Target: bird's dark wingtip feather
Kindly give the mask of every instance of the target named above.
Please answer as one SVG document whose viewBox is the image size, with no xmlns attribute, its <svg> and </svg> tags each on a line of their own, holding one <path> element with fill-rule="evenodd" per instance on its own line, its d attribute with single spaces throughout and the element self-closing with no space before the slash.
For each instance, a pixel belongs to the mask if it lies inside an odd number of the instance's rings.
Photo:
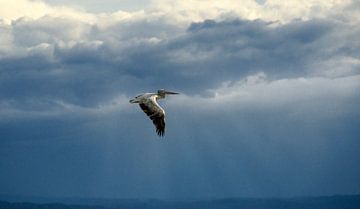
<svg viewBox="0 0 360 209">
<path fill-rule="evenodd" d="M 157 133 L 159 137 L 164 137 L 164 130 L 157 129 Z"/>
</svg>

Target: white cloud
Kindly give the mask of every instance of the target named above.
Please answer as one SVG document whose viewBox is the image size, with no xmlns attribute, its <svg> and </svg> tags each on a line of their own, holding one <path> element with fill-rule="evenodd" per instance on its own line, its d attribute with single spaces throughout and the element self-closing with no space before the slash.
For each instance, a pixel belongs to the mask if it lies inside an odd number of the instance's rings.
<svg viewBox="0 0 360 209">
<path fill-rule="evenodd" d="M 24 17 L 38 18 L 47 14 L 51 12 L 52 12 L 52 8 L 51 8 L 42 2 L 38 1 L 20 0 L 9 1 L 5 0 L 1 0 L 0 3 L 0 10 L 1 18 L 6 20 L 9 21 L 17 19 L 26 16 Z"/>
<path fill-rule="evenodd" d="M 46 16 L 53 17 L 57 17 L 68 18 L 79 21 L 92 22 L 96 21 L 96 17 L 92 14 L 81 10 L 68 7 L 60 6 L 51 6 L 39 0 L 16 0 L 10 1 L 4 0 L 0 0 L 0 18 L 7 23 L 10 24 L 11 22 L 20 18 L 24 18 L 37 19 Z"/>
<path fill-rule="evenodd" d="M 264 4 L 260 4 L 253 0 L 248 0 L 236 1 L 232 0 L 216 1 L 208 1 L 198 0 L 182 1 L 158 0 L 154 0 L 149 13 L 156 13 L 164 15 L 175 21 L 184 22 L 202 21 L 208 19 L 215 19 L 233 17 L 239 17 L 250 20 L 261 19 L 268 21 L 279 21 L 285 23 L 296 19 L 307 20 L 313 18 L 323 18 L 330 15 L 334 12 L 342 9 L 352 2 L 348 0 L 332 0 L 328 1 L 314 0 L 308 0 L 304 1 L 298 0 L 291 1 L 271 0 L 267 0 Z"/>
<path fill-rule="evenodd" d="M 331 15 L 334 11 L 337 12 L 345 7 L 352 2 L 349 0 L 330 0 L 326 1 L 322 0 L 307 0 L 303 1 L 299 0 L 290 1 L 274 0 L 267 0 L 263 7 L 265 15 L 264 17 L 270 19 L 274 21 L 276 20 L 285 21 L 289 21 L 293 19 L 299 19 L 306 20 L 314 18 L 323 18 Z"/>
<path fill-rule="evenodd" d="M 87 11 L 99 13 L 102 12 L 111 12 L 119 10 L 119 9 L 127 11 L 134 11 L 139 10 L 145 7 L 149 2 L 149 0 L 135 0 L 137 1 L 131 0 L 104 0 L 100 1 L 96 0 L 75 0 L 77 1 L 71 0 L 42 0 L 52 5 L 66 5 L 70 7 L 81 8 L 86 10 Z"/>
<path fill-rule="evenodd" d="M 155 0 L 147 7 L 141 10 L 131 12 L 119 11 L 111 13 L 102 13 L 98 14 L 86 12 L 82 10 L 69 7 L 48 5 L 42 1 L 18 0 L 8 1 L 4 0 L 0 0 L 0 9 L 1 19 L 5 20 L 8 22 L 22 17 L 26 17 L 36 19 L 44 16 L 59 17 L 64 17 L 94 23 L 101 25 L 108 25 L 113 22 L 126 20 L 128 21 L 137 20 L 160 21 L 176 25 L 182 22 L 185 27 L 192 22 L 199 22 L 208 19 L 220 19 L 232 17 L 238 17 L 251 20 L 258 19 L 262 19 L 268 21 L 273 21 L 288 22 L 297 19 L 307 20 L 313 18 L 323 18 L 333 14 L 340 15 L 342 10 L 347 8 L 351 4 L 351 0 L 334 0 L 324 1 L 318 0 L 294 1 L 268 0 L 263 4 L 259 4 L 254 0 L 245 0 L 239 1 L 231 0 L 217 1 L 191 0 L 187 1 L 175 0 Z M 352 12 L 355 17 L 357 12 Z"/>
</svg>

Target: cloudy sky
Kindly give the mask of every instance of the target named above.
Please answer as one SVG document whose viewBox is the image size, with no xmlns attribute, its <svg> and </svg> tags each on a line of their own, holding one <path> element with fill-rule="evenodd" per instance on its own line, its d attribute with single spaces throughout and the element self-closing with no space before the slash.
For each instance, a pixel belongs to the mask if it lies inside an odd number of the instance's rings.
<svg viewBox="0 0 360 209">
<path fill-rule="evenodd" d="M 360 3 L 355 0 L 308 0 L 304 1 L 260 0 L 230 0 L 216 1 L 194 0 L 136 0 L 77 1 L 63 0 L 0 0 L 0 194 L 17 195 L 73 197 L 149 198 L 270 197 L 347 194 L 360 193 L 360 38 Z M 160 88 L 181 92 L 180 96 L 173 96 L 160 103 L 167 110 L 167 129 L 164 139 L 158 137 L 151 122 L 136 105 L 129 104 L 128 99 L 142 92 L 155 91 Z"/>
</svg>

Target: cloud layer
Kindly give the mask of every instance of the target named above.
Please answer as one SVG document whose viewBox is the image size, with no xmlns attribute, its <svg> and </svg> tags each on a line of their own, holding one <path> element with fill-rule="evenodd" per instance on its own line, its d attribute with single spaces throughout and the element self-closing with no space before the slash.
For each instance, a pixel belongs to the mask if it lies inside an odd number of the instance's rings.
<svg viewBox="0 0 360 209">
<path fill-rule="evenodd" d="M 50 6 L 40 1 L 17 0 L 11 3 L 0 1 L 0 130 L 3 156 L 0 169 L 6 171 L 0 178 L 5 192 L 22 194 L 127 197 L 188 197 L 188 191 L 194 191 L 196 197 L 217 196 L 250 196 L 313 195 L 358 192 L 360 168 L 354 161 L 358 156 L 358 136 L 360 93 L 360 52 L 358 3 L 349 1 L 294 1 L 286 4 L 280 1 L 225 1 L 219 2 L 187 1 L 155 1 L 146 9 L 133 12 L 93 13 L 67 7 Z M 162 103 L 168 112 L 167 141 L 158 143 L 152 125 L 138 109 L 128 103 L 129 98 L 143 91 L 154 91 L 160 88 L 180 91 L 182 95 L 170 98 Z M 44 181 L 39 178 L 39 172 L 47 173 Z M 23 188 L 13 189 L 18 182 L 22 182 Z M 27 173 L 30 165 L 38 168 Z M 59 192 L 49 192 L 47 185 Z M 63 173 L 57 172 L 59 167 L 63 167 Z"/>
</svg>

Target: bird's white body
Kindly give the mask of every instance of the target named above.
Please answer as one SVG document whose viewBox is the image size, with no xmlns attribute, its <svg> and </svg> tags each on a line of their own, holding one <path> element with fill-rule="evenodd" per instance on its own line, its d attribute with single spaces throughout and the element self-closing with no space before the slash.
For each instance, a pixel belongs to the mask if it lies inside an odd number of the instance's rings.
<svg viewBox="0 0 360 209">
<path fill-rule="evenodd" d="M 144 93 L 134 98 L 133 102 L 131 103 L 136 103 L 143 104 L 147 106 L 153 114 L 163 114 L 165 117 L 165 112 L 164 110 L 157 102 L 158 99 L 162 99 L 160 96 L 155 93 Z"/>
<path fill-rule="evenodd" d="M 164 110 L 157 102 L 158 99 L 164 99 L 166 94 L 177 94 L 179 93 L 164 91 L 166 90 L 160 90 L 156 93 L 145 93 L 137 96 L 133 99 L 130 100 L 130 103 L 138 103 L 141 108 L 153 122 L 156 128 L 157 133 L 159 136 L 163 136 L 165 131 L 165 112 Z"/>
</svg>

